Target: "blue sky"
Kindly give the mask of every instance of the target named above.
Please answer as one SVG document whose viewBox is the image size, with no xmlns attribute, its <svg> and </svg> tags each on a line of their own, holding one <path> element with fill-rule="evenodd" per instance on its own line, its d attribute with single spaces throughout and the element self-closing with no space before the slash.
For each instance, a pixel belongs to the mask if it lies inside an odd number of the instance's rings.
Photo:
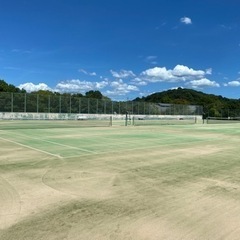
<svg viewBox="0 0 240 240">
<path fill-rule="evenodd" d="M 240 98 L 240 0 L 234 0 L 108 0 L 0 0 L 0 30 L 1 34 L 0 43 L 0 78 L 11 84 L 30 91 L 45 89 L 62 92 L 81 93 L 91 90 L 97 90 L 114 100 L 129 100 L 162 91 L 179 87 L 189 88 L 234 99 Z"/>
</svg>

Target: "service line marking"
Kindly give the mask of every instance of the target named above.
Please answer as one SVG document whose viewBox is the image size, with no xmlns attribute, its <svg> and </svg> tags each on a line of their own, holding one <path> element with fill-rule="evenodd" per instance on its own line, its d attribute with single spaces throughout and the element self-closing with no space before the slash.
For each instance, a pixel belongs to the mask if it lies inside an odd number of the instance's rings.
<svg viewBox="0 0 240 240">
<path fill-rule="evenodd" d="M 47 140 L 36 139 L 44 142 L 46 142 L 57 145 L 73 149 L 75 149 L 90 153 L 92 153 L 96 154 L 97 152 L 81 148 L 72 146 L 59 143 Z"/>
</svg>

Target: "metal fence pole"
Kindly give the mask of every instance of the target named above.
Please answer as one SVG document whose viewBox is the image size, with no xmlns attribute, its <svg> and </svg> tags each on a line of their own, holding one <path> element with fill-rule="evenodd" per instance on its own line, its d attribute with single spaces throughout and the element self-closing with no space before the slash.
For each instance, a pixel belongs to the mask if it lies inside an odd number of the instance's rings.
<svg viewBox="0 0 240 240">
<path fill-rule="evenodd" d="M 50 100 L 50 94 L 48 97 L 48 111 L 50 114 L 50 103 L 51 105 Z"/>
<path fill-rule="evenodd" d="M 27 105 L 26 107 L 27 103 L 27 94 L 25 92 L 24 99 L 24 111 L 26 114 Z"/>
<path fill-rule="evenodd" d="M 13 112 L 13 105 L 14 101 L 13 97 L 13 93 L 11 93 L 11 112 Z"/>
<path fill-rule="evenodd" d="M 59 113 L 61 113 L 61 94 L 59 97 Z"/>
<path fill-rule="evenodd" d="M 96 99 L 96 114 L 98 114 L 98 99 Z"/>
</svg>

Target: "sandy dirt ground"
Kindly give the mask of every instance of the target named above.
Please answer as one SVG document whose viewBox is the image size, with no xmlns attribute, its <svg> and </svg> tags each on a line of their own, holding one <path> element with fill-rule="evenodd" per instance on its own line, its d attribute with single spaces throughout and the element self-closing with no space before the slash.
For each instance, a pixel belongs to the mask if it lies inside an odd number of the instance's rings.
<svg viewBox="0 0 240 240">
<path fill-rule="evenodd" d="M 109 240 L 179 240 L 223 240 L 238 240 L 240 235 L 240 174 L 239 125 L 203 125 L 179 126 L 129 127 L 74 129 L 38 129 L 10 130 L 0 131 L 0 240 L 6 240 Z"/>
</svg>

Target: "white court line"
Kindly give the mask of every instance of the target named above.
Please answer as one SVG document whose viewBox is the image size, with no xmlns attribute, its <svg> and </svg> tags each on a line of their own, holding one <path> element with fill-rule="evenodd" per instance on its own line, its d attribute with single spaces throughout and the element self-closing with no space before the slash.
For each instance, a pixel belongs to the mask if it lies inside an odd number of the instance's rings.
<svg viewBox="0 0 240 240">
<path fill-rule="evenodd" d="M 39 141 L 46 142 L 57 145 L 65 147 L 72 149 L 76 149 L 84 152 L 92 153 L 96 154 L 97 152 L 81 148 L 72 146 L 59 143 L 47 140 L 45 140 L 41 139 L 28 136 L 20 134 L 14 134 L 17 135 L 21 136 L 25 138 L 34 139 Z"/>
<path fill-rule="evenodd" d="M 49 141 L 50 140 L 46 140 L 36 139 L 44 142 L 46 142 L 57 145 L 67 147 L 68 148 L 80 150 L 85 152 L 94 153 L 96 154 L 97 152 L 81 148 L 67 145 L 55 142 Z"/>
<path fill-rule="evenodd" d="M 51 153 L 46 151 L 42 150 L 32 147 L 31 147 L 27 145 L 16 142 L 8 139 L 6 139 L 2 137 L 0 137 L 0 139 L 4 140 L 5 141 L 6 141 L 19 145 L 30 149 L 33 150 L 47 154 L 55 157 L 62 158 L 60 155 L 54 154 Z"/>
<path fill-rule="evenodd" d="M 166 144 L 162 145 L 158 145 L 143 147 L 130 148 L 122 150 L 114 150 L 103 152 L 99 152 L 92 154 L 73 155 L 71 156 L 61 157 L 64 159 L 80 157 L 95 155 L 112 154 L 116 153 L 120 153 L 133 151 L 138 150 L 142 150 L 146 149 L 146 150 L 150 149 L 154 149 L 155 148 L 159 149 L 159 147 L 165 147 L 178 145 L 183 146 L 181 145 L 190 144 L 187 142 L 177 142 L 179 143 Z M 194 142 L 195 143 L 208 142 L 212 142 L 210 141 L 215 140 L 215 138 L 213 139 L 206 140 L 206 139 Z M 119 144 L 111 144 L 111 146 L 119 146 Z"/>
</svg>

